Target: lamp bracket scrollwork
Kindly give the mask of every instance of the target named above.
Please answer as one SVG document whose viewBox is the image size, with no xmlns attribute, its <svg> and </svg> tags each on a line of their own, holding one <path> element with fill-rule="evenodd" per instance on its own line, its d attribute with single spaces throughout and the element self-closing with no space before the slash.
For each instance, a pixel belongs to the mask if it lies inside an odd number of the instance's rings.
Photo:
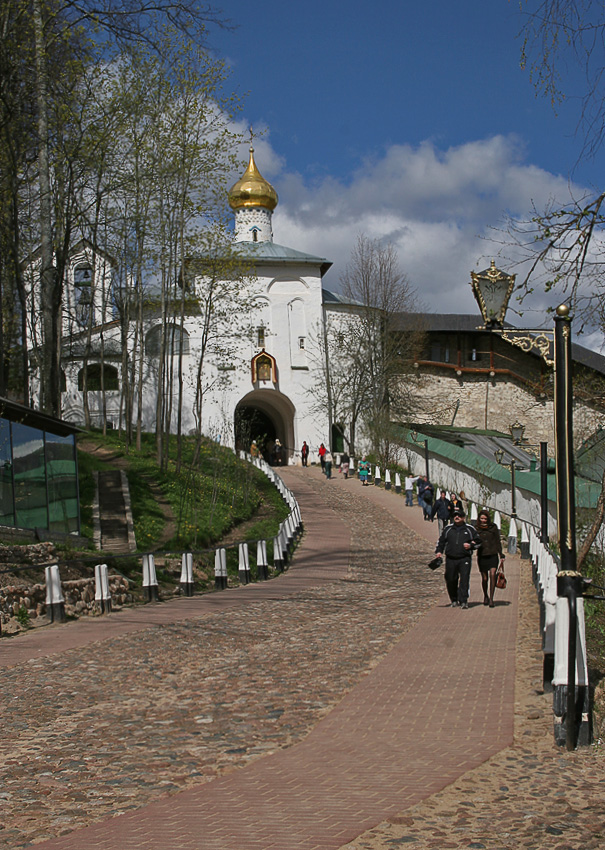
<svg viewBox="0 0 605 850">
<path fill-rule="evenodd" d="M 554 359 L 552 351 L 554 335 L 552 331 L 542 329 L 534 330 L 528 330 L 523 333 L 516 331 L 512 331 L 495 329 L 491 332 L 497 333 L 506 341 L 515 346 L 520 348 L 527 353 L 534 351 L 541 356 L 544 362 L 550 367 L 554 367 Z"/>
</svg>

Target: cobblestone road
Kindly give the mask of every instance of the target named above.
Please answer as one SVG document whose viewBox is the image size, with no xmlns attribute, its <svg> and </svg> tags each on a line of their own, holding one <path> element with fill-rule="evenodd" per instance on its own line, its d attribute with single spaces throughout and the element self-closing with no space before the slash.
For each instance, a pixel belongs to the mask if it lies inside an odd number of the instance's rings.
<svg viewBox="0 0 605 850">
<path fill-rule="evenodd" d="M 293 599 L 252 603 L 248 608 L 145 630 L 64 652 L 58 657 L 36 659 L 1 672 L 4 700 L 0 768 L 0 798 L 3 826 L 0 843 L 16 848 L 146 804 L 164 794 L 183 789 L 300 740 L 388 650 L 442 592 L 442 585 L 425 567 L 430 547 L 378 507 L 368 503 L 359 489 L 329 491 L 329 500 L 355 534 L 348 579 L 298 593 Z"/>
<path fill-rule="evenodd" d="M 384 500 L 398 497 L 359 487 L 358 482 L 327 481 L 312 469 L 304 480 L 352 531 L 350 573 L 342 580 L 301 591 L 289 598 L 254 601 L 246 607 L 143 629 L 47 657 L 36 658 L 2 669 L 2 739 L 0 747 L 0 847 L 23 848 L 198 785 L 302 740 L 443 595 L 442 578 L 425 568 L 433 548 L 384 507 Z M 383 850 L 408 844 L 420 848 L 557 848 L 564 850 L 602 847 L 604 814 L 603 751 L 595 747 L 572 754 L 553 748 L 549 698 L 540 694 L 541 660 L 533 589 L 526 573 L 522 579 L 515 714 L 515 742 L 444 790 L 365 833 L 347 846 L 348 850 Z M 487 611 L 474 608 L 457 616 L 483 616 Z"/>
</svg>

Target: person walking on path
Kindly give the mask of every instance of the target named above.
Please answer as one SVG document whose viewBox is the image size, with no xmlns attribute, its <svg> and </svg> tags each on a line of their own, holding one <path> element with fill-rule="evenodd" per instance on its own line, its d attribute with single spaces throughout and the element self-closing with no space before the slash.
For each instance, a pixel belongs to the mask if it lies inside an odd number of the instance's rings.
<svg viewBox="0 0 605 850">
<path fill-rule="evenodd" d="M 327 450 L 324 455 L 324 462 L 325 474 L 327 479 L 331 479 L 332 475 L 332 470 L 333 458 L 331 452 Z"/>
<path fill-rule="evenodd" d="M 423 517 L 425 521 L 432 521 L 432 515 L 431 515 L 434 493 L 433 486 L 428 479 L 425 479 L 425 485 L 422 491 L 422 499 Z"/>
<path fill-rule="evenodd" d="M 480 539 L 474 527 L 465 523 L 465 512 L 459 509 L 454 512 L 453 524 L 445 527 L 438 541 L 435 552 L 437 557 L 442 558 L 445 554 L 445 582 L 452 607 L 459 607 L 463 609 L 468 609 L 469 586 L 472 557 L 472 552 L 480 546 Z"/>
<path fill-rule="evenodd" d="M 454 520 L 453 519 L 454 512 L 457 510 L 462 510 L 465 514 L 465 507 L 464 503 L 460 497 L 456 493 L 452 492 L 450 498 L 450 519 Z"/>
<path fill-rule="evenodd" d="M 368 478 L 370 471 L 370 463 L 364 455 L 363 460 L 359 462 L 358 467 L 359 477 L 361 481 L 363 486 L 368 486 Z"/>
<path fill-rule="evenodd" d="M 413 506 L 413 484 L 419 480 L 419 476 L 411 477 L 413 476 L 409 475 L 405 477 L 404 487 L 406 495 L 405 506 Z"/>
<path fill-rule="evenodd" d="M 437 517 L 438 523 L 439 535 L 441 535 L 445 527 L 450 522 L 450 500 L 446 498 L 446 491 L 441 489 L 439 498 L 435 500 L 431 510 L 431 519 Z"/>
<path fill-rule="evenodd" d="M 318 450 L 318 455 L 319 455 L 322 472 L 326 473 L 325 472 L 325 456 L 327 452 L 325 445 L 322 442 Z"/>
<path fill-rule="evenodd" d="M 478 565 L 481 575 L 482 587 L 484 595 L 483 604 L 494 608 L 493 600 L 496 581 L 496 574 L 499 564 L 503 564 L 505 557 L 503 553 L 500 531 L 496 524 L 492 521 L 489 511 L 484 508 L 479 512 L 477 520 L 476 531 L 481 542 L 481 547 L 477 555 Z M 488 593 L 488 579 L 489 581 L 489 596 Z"/>
<path fill-rule="evenodd" d="M 307 467 L 308 463 L 309 447 L 305 440 L 301 448 L 301 458 L 303 467 Z"/>
<path fill-rule="evenodd" d="M 425 488 L 429 480 L 423 475 L 417 477 L 418 478 L 416 486 L 417 488 L 417 494 L 418 506 L 423 507 L 423 500 L 422 495 Z"/>
<path fill-rule="evenodd" d="M 345 452 L 341 453 L 340 460 L 340 471 L 343 475 L 346 481 L 348 477 L 350 463 L 350 459 L 349 454 Z"/>
</svg>

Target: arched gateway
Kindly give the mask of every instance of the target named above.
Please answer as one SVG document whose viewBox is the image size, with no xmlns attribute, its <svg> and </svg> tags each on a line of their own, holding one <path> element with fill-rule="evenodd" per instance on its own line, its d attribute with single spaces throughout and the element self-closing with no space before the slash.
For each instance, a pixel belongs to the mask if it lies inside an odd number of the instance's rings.
<svg viewBox="0 0 605 850">
<path fill-rule="evenodd" d="M 294 419 L 296 410 L 289 398 L 278 391 L 266 389 L 258 389 L 249 393 L 240 400 L 235 409 L 234 422 L 235 444 L 237 449 L 249 450 L 252 440 L 256 440 L 261 452 L 270 463 L 274 458 L 275 443 L 278 439 L 283 448 L 282 462 L 287 464 L 294 453 L 295 447 Z"/>
</svg>

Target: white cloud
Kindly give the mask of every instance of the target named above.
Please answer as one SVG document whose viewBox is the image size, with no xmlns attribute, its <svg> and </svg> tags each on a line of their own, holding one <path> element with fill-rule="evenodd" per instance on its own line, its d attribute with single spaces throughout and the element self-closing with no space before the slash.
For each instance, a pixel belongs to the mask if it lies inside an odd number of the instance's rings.
<svg viewBox="0 0 605 850">
<path fill-rule="evenodd" d="M 566 179 L 526 162 L 523 144 L 518 137 L 498 135 L 441 151 L 430 141 L 415 147 L 393 144 L 380 155 L 364 162 L 345 182 L 329 177 L 311 183 L 287 169 L 287 162 L 272 149 L 269 131 L 254 139 L 255 159 L 262 174 L 273 184 L 280 197 L 273 224 L 275 242 L 329 259 L 334 265 L 325 277 L 325 286 L 336 291 L 356 240 L 360 233 L 392 243 L 398 251 L 400 262 L 417 294 L 423 309 L 438 313 L 479 313 L 470 288 L 470 272 L 488 267 L 492 257 L 503 271 L 516 272 L 518 281 L 523 278 L 526 266 L 523 255 L 512 246 L 504 230 L 506 217 L 529 218 L 533 209 L 541 210 L 554 200 L 559 206 L 584 193 L 583 187 L 571 186 Z M 554 308 L 562 297 L 537 291 L 522 307 L 523 314 L 518 316 L 519 304 L 512 299 L 508 318 L 515 323 L 529 327 L 552 326 L 547 307 Z M 242 160 L 247 160 L 248 143 L 241 145 Z M 590 336 L 591 347 L 596 347 L 601 335 Z M 246 124 L 240 121 L 235 129 L 244 132 Z M 588 336 L 578 340 L 587 345 Z"/>
<path fill-rule="evenodd" d="M 559 205 L 570 201 L 572 191 L 578 197 L 584 190 L 569 185 L 567 180 L 525 162 L 523 146 L 515 136 L 496 136 L 442 151 L 429 141 L 417 147 L 390 146 L 381 157 L 366 162 L 344 183 L 329 177 L 310 186 L 299 175 L 290 173 L 279 157 L 271 156 L 255 142 L 257 165 L 279 192 L 280 202 L 274 216 L 274 241 L 329 259 L 335 264 L 326 277 L 326 287 L 336 290 L 359 233 L 394 243 L 401 263 L 425 308 L 435 312 L 477 312 L 470 285 L 470 271 L 487 268 L 492 257 L 503 270 L 517 273 L 519 281 L 523 276 L 520 254 L 509 244 L 503 231 L 505 216 L 529 217 L 533 208 L 542 209 L 555 198 Z M 531 327 L 550 322 L 544 311 L 557 304 L 556 295 L 538 295 L 523 307 L 524 316 L 509 315 L 512 321 Z M 270 148 L 267 136 L 261 142 Z"/>
</svg>

